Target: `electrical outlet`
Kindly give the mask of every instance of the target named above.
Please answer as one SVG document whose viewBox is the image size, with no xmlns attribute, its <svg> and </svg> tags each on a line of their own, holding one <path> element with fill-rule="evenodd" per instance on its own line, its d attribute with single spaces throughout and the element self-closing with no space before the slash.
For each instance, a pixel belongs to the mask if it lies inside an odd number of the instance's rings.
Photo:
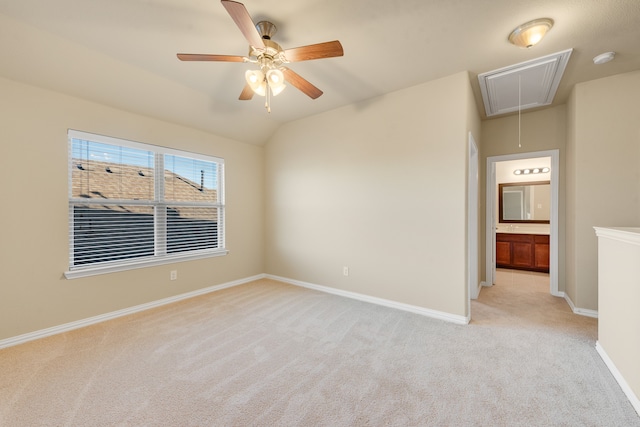
<svg viewBox="0 0 640 427">
<path fill-rule="evenodd" d="M 348 276 L 349 274 L 349 268 L 347 266 L 343 266 L 343 274 L 344 276 Z"/>
<path fill-rule="evenodd" d="M 170 280 L 177 280 L 177 270 L 172 270 L 170 273 Z"/>
</svg>

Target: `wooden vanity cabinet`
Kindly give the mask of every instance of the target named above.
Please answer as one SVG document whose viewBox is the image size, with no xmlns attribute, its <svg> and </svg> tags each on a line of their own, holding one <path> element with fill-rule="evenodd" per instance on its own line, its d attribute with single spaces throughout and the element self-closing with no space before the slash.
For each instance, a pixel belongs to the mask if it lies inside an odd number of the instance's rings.
<svg viewBox="0 0 640 427">
<path fill-rule="evenodd" d="M 549 235 L 528 234 L 496 233 L 496 267 L 526 270 L 544 272 L 549 272 Z"/>
<path fill-rule="evenodd" d="M 549 261 L 550 257 L 549 242 L 549 235 L 534 235 L 534 267 L 538 268 L 542 271 L 549 272 Z"/>
</svg>

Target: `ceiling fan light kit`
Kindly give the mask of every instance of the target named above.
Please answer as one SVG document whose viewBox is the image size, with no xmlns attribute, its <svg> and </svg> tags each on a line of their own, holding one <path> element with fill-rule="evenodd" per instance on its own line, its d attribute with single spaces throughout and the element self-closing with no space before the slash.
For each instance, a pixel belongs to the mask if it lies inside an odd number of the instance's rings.
<svg viewBox="0 0 640 427">
<path fill-rule="evenodd" d="M 553 27 L 554 21 L 549 18 L 540 18 L 524 23 L 513 30 L 508 37 L 509 42 L 521 48 L 530 48 L 542 40 L 546 33 Z"/>
<path fill-rule="evenodd" d="M 239 100 L 249 100 L 256 94 L 266 97 L 265 106 L 270 113 L 270 97 L 278 95 L 286 88 L 285 81 L 289 83 L 314 100 L 324 93 L 312 84 L 284 65 L 293 62 L 343 56 L 343 48 L 339 41 L 334 41 L 299 47 L 285 50 L 277 43 L 270 39 L 278 30 L 272 22 L 262 21 L 254 24 L 248 12 L 242 3 L 229 0 L 221 0 L 221 2 L 244 36 L 249 43 L 249 53 L 248 57 L 228 55 L 196 54 L 177 53 L 178 60 L 187 61 L 204 61 L 245 62 L 257 64 L 260 70 L 249 70 L 245 72 L 246 84 L 240 95 Z"/>
<path fill-rule="evenodd" d="M 270 113 L 270 96 L 276 96 L 283 91 L 286 87 L 284 83 L 284 75 L 281 69 L 284 63 L 288 62 L 280 45 L 270 40 L 271 36 L 276 33 L 277 29 L 275 25 L 267 21 L 260 21 L 255 26 L 262 38 L 265 47 L 261 50 L 250 45 L 249 56 L 242 59 L 246 62 L 254 63 L 260 65 L 260 70 L 248 70 L 245 74 L 245 80 L 255 94 L 266 97 L 265 103 L 265 107 Z"/>
</svg>

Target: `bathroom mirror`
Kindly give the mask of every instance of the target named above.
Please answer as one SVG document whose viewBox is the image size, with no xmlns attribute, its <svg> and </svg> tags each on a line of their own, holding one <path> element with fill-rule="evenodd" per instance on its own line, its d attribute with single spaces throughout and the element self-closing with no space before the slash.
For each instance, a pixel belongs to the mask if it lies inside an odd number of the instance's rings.
<svg viewBox="0 0 640 427">
<path fill-rule="evenodd" d="M 550 223 L 550 181 L 538 181 L 534 182 L 504 183 L 499 184 L 499 222 L 504 223 Z"/>
</svg>

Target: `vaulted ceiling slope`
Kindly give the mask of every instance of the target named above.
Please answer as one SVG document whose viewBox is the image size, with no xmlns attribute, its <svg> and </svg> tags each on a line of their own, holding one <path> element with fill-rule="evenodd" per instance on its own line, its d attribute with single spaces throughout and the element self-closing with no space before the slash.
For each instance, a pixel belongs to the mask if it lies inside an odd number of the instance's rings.
<svg viewBox="0 0 640 427">
<path fill-rule="evenodd" d="M 476 75 L 573 47 L 573 52 L 552 106 L 565 103 L 571 88 L 575 83 L 640 69 L 640 0 L 456 0 L 242 0 L 255 22 L 268 19 L 279 28 L 274 38 L 284 49 L 338 39 L 344 47 L 344 57 L 292 63 L 289 67 L 325 92 L 316 101 L 291 88 L 272 99 L 272 113 L 264 111 L 264 98 L 255 96 L 250 102 L 237 100 L 244 83 L 244 72 L 252 66 L 244 63 L 182 62 L 175 57 L 178 52 L 247 55 L 247 43 L 219 0 L 0 0 L 0 48 L 3 53 L 0 76 L 197 128 L 242 142 L 263 145 L 281 124 L 459 72 L 469 70 L 480 113 L 485 117 Z M 509 33 L 519 24 L 541 17 L 553 18 L 555 25 L 541 43 L 528 50 L 515 47 L 506 40 Z M 606 51 L 616 51 L 615 61 L 595 66 L 591 58 Z"/>
</svg>

